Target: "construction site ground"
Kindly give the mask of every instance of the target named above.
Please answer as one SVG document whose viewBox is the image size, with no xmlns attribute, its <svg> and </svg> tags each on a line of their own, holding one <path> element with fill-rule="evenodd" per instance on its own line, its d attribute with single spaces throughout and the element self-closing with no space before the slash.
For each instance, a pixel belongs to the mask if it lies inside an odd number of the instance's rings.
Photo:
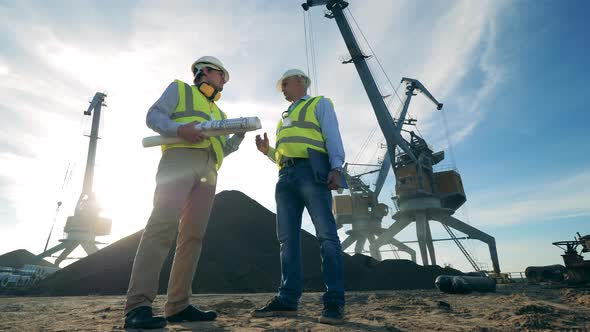
<svg viewBox="0 0 590 332">
<path fill-rule="evenodd" d="M 569 288 L 558 285 L 528 285 L 524 283 L 517 284 L 499 285 L 496 293 L 475 293 L 464 295 L 448 294 L 435 290 L 399 290 L 356 292 L 347 293 L 346 322 L 339 326 L 331 326 L 317 323 L 317 318 L 321 309 L 321 293 L 305 293 L 301 302 L 299 316 L 295 318 L 251 318 L 250 311 L 262 305 L 275 294 L 269 293 L 239 294 L 195 294 L 191 302 L 203 309 L 213 309 L 219 312 L 219 318 L 213 322 L 170 324 L 165 328 L 155 331 L 430 331 L 434 330 L 451 331 L 539 330 L 590 330 L 590 288 Z M 73 296 L 69 297 L 0 297 L 0 330 L 15 331 L 114 331 L 123 330 L 123 316 L 124 296 Z M 155 312 L 161 314 L 165 300 L 165 295 L 159 295 L 154 304 Z"/>
</svg>

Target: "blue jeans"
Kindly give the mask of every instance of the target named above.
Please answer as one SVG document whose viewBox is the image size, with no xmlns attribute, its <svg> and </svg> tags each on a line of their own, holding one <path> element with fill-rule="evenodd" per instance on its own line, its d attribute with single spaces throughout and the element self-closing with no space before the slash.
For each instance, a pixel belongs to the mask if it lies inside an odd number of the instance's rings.
<svg viewBox="0 0 590 332">
<path fill-rule="evenodd" d="M 302 215 L 304 207 L 308 210 L 316 231 L 316 236 L 319 242 L 322 265 L 322 274 L 326 289 L 323 299 L 324 303 L 335 303 L 344 306 L 344 285 L 342 255 L 342 251 L 332 210 L 332 195 L 326 185 L 315 182 L 309 162 L 305 160 L 300 160 L 292 166 L 281 169 L 276 187 L 275 195 L 277 206 L 277 235 L 280 245 L 281 275 L 281 283 L 278 293 L 279 300 L 286 305 L 296 308 L 302 294 L 303 282 L 303 272 L 300 235 L 301 233 Z"/>
</svg>

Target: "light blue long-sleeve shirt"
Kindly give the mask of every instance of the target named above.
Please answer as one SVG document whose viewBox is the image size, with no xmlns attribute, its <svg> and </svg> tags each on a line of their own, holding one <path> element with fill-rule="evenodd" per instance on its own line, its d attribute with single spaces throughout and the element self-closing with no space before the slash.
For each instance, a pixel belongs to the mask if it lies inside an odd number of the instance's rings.
<svg viewBox="0 0 590 332">
<path fill-rule="evenodd" d="M 338 122 L 334 108 L 331 102 L 325 98 L 321 98 L 317 104 L 314 112 L 319 124 L 328 154 L 331 167 L 333 169 L 342 167 L 345 159 L 345 154 L 339 128 Z M 305 95 L 300 99 L 289 106 L 288 111 L 289 113 L 296 107 L 298 103 L 311 98 L 309 95 Z M 275 160 L 274 154 L 276 149 L 270 147 L 267 155 L 271 160 Z"/>
<path fill-rule="evenodd" d="M 177 137 L 177 131 L 179 126 L 183 124 L 171 120 L 171 116 L 177 106 L 179 98 L 178 87 L 177 83 L 172 82 L 166 89 L 162 95 L 149 109 L 146 118 L 146 123 L 148 127 L 163 136 L 168 137 Z M 232 135 L 231 138 L 227 137 L 226 143 L 223 147 L 224 155 L 227 155 L 237 150 L 245 135 Z"/>
</svg>

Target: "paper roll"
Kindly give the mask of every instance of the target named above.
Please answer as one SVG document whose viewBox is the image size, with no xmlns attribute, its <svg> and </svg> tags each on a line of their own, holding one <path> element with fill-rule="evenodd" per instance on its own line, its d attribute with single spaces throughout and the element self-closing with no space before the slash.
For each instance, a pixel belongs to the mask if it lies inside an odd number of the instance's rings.
<svg viewBox="0 0 590 332">
<path fill-rule="evenodd" d="M 218 136 L 232 134 L 243 133 L 260 129 L 261 125 L 260 119 L 257 117 L 248 117 L 244 118 L 239 118 L 220 120 L 215 120 L 203 122 L 196 125 L 196 128 L 201 129 L 203 133 L 209 136 Z M 185 143 L 186 141 L 179 137 L 166 137 L 158 135 L 159 136 L 151 136 L 143 138 L 142 143 L 143 147 L 152 147 L 166 144 Z"/>
</svg>

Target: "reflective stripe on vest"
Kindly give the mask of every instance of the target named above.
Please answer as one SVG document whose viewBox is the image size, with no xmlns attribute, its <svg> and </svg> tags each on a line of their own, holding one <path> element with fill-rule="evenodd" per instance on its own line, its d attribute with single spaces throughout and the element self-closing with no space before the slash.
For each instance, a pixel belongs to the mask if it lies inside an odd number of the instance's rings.
<svg viewBox="0 0 590 332">
<path fill-rule="evenodd" d="M 298 104 L 291 112 L 288 117 L 291 119 L 291 126 L 285 127 L 281 118 L 277 126 L 277 137 L 275 159 L 280 169 L 280 163 L 282 156 L 287 157 L 308 158 L 309 156 L 307 149 L 310 148 L 326 153 L 325 143 L 318 120 L 315 115 L 315 109 L 318 103 L 323 97 L 318 95 L 318 97 L 310 98 Z"/>
<path fill-rule="evenodd" d="M 180 123 L 187 123 L 195 121 L 203 122 L 205 121 L 226 119 L 226 115 L 219 109 L 215 103 L 209 101 L 196 87 L 185 83 L 179 80 L 174 80 L 177 84 L 179 97 L 177 105 L 174 111 L 171 115 L 171 119 L 175 122 Z M 216 157 L 216 168 L 219 169 L 224 158 L 223 147 L 226 143 L 226 136 L 213 136 L 196 143 L 186 143 L 168 144 L 162 146 L 162 151 L 172 148 L 200 148 L 204 149 L 212 147 Z"/>
</svg>

